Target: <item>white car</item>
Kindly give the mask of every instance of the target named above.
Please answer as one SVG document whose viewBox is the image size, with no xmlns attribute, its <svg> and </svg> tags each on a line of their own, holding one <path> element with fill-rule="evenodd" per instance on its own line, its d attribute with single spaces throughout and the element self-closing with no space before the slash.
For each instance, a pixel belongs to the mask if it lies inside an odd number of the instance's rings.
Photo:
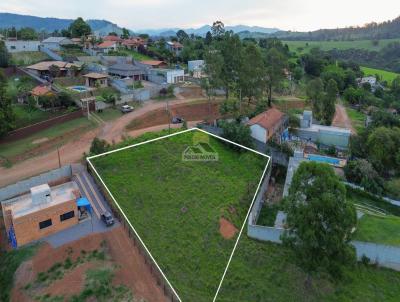
<svg viewBox="0 0 400 302">
<path fill-rule="evenodd" d="M 134 108 L 131 106 L 127 105 L 123 105 L 122 107 L 121 105 L 121 112 L 124 113 L 132 112 Z"/>
</svg>

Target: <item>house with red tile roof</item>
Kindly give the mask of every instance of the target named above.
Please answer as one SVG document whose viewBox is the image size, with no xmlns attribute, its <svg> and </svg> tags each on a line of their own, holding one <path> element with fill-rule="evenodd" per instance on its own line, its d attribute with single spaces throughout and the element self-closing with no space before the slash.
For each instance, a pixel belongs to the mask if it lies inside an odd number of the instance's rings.
<svg viewBox="0 0 400 302">
<path fill-rule="evenodd" d="M 104 41 L 96 46 L 96 48 L 100 51 L 104 53 L 109 53 L 111 51 L 116 51 L 118 47 L 118 43 L 114 41 Z"/>
<path fill-rule="evenodd" d="M 111 41 L 116 42 L 120 45 L 122 43 L 123 39 L 118 36 L 110 35 L 106 36 L 105 36 L 101 39 L 104 41 Z"/>
<path fill-rule="evenodd" d="M 264 143 L 272 139 L 277 142 L 281 142 L 281 136 L 284 131 L 287 127 L 288 120 L 285 114 L 275 108 L 270 109 L 261 113 L 249 120 L 247 124 L 250 126 L 251 132 L 251 136 L 255 139 Z"/>
</svg>

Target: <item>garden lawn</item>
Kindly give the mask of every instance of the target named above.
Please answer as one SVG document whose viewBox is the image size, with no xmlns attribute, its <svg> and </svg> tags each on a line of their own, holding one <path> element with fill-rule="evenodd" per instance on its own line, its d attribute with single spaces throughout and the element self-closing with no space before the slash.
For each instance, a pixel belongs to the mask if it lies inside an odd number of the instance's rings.
<svg viewBox="0 0 400 302">
<path fill-rule="evenodd" d="M 362 66 L 361 69 L 364 72 L 365 76 L 372 76 L 379 75 L 382 80 L 387 82 L 390 84 L 396 77 L 400 76 L 400 74 L 380 69 L 376 69 Z"/>
<path fill-rule="evenodd" d="M 400 217 L 390 215 L 382 217 L 373 215 L 365 214 L 358 222 L 357 231 L 356 231 L 354 239 L 360 241 L 364 241 L 384 244 L 391 245 L 400 245 Z"/>
<path fill-rule="evenodd" d="M 66 112 L 57 112 L 53 113 L 49 111 L 42 111 L 35 108 L 31 109 L 28 108 L 28 106 L 19 105 L 15 105 L 14 107 L 13 105 L 13 111 L 15 115 L 16 119 L 15 121 L 16 129 L 31 125 L 40 122 L 47 120 L 60 115 L 64 114 Z"/>
<path fill-rule="evenodd" d="M 107 186 L 183 301 L 212 301 L 234 245 L 237 233 L 230 239 L 225 239 L 219 232 L 219 220 L 223 217 L 232 223 L 237 229 L 241 228 L 268 159 L 249 151 L 238 152 L 219 140 L 195 129 L 167 138 L 92 159 L 91 160 Z M 194 146 L 198 141 L 209 141 L 211 147 L 218 153 L 219 159 L 213 162 L 182 161 L 182 153 L 189 146 Z"/>
<path fill-rule="evenodd" d="M 350 302 L 379 301 L 397 301 L 400 294 L 400 273 L 392 270 L 363 265 L 359 263 L 354 266 L 344 267 L 343 272 L 343 279 L 335 282 L 325 275 L 313 275 L 310 289 L 305 287 L 307 276 L 296 264 L 295 257 L 291 251 L 281 245 L 253 240 L 243 235 L 240 240 L 216 301 L 221 302 L 239 301 L 244 302 L 279 302 L 294 301 L 305 302 L 330 301 L 341 302 L 346 301 Z"/>
</svg>

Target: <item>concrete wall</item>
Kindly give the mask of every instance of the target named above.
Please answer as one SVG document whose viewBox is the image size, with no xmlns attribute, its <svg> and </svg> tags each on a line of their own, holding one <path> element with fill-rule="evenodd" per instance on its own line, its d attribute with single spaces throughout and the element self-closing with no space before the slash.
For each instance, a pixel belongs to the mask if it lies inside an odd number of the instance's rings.
<svg viewBox="0 0 400 302">
<path fill-rule="evenodd" d="M 20 246 L 60 231 L 78 223 L 78 213 L 75 199 L 64 203 L 53 206 L 37 212 L 35 212 L 13 220 L 13 224 L 18 246 Z M 59 216 L 70 211 L 74 211 L 75 215 L 74 217 L 67 220 L 61 221 Z M 42 229 L 39 228 L 39 223 L 48 219 L 52 219 L 52 225 L 46 228 Z"/>
<path fill-rule="evenodd" d="M 51 183 L 56 182 L 61 179 L 71 178 L 72 174 L 71 166 L 69 164 L 58 169 L 52 170 L 42 174 L 30 178 L 25 180 L 20 181 L 14 184 L 4 187 L 0 189 L 0 201 L 6 200 L 19 195 L 29 192 L 30 188 L 36 186 L 47 183 Z"/>
<path fill-rule="evenodd" d="M 356 249 L 357 259 L 361 260 L 364 254 L 366 256 L 371 260 L 371 262 L 379 265 L 397 270 L 400 270 L 400 247 L 390 246 L 386 245 L 367 242 L 352 241 L 351 243 Z"/>
<path fill-rule="evenodd" d="M 51 48 L 46 46 L 42 46 L 41 45 L 40 50 L 45 53 L 54 60 L 59 61 L 63 61 L 63 58 L 52 50 L 60 50 L 56 48 Z"/>
<path fill-rule="evenodd" d="M 34 51 L 39 51 L 40 41 L 5 41 L 5 43 L 7 50 L 11 53 L 17 52 Z"/>
<path fill-rule="evenodd" d="M 282 229 L 271 227 L 262 226 L 258 225 L 248 224 L 248 231 L 247 233 L 248 237 L 259 240 L 264 241 L 268 241 L 277 243 L 281 243 L 282 242 L 280 238 L 284 231 L 284 229 Z"/>
</svg>

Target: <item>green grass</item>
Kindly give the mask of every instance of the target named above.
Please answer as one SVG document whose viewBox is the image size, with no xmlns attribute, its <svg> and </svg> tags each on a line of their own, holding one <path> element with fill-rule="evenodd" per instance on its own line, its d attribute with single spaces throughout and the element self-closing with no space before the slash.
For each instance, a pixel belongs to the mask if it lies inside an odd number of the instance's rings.
<svg viewBox="0 0 400 302">
<path fill-rule="evenodd" d="M 288 45 L 290 50 L 295 52 L 299 52 L 298 49 L 299 47 L 304 49 L 299 53 L 305 53 L 309 52 L 311 48 L 318 47 L 322 50 L 327 51 L 335 48 L 341 50 L 349 49 L 353 48 L 358 49 L 363 49 L 373 51 L 378 51 L 390 43 L 400 41 L 400 39 L 384 39 L 380 40 L 378 45 L 374 45 L 371 40 L 344 41 L 283 41 L 283 43 Z"/>
<path fill-rule="evenodd" d="M 358 133 L 363 129 L 365 128 L 365 124 L 366 116 L 365 114 L 352 108 L 346 107 L 346 111 L 351 121 L 353 126 L 357 133 Z"/>
<path fill-rule="evenodd" d="M 373 266 L 366 266 L 360 263 L 352 267 L 345 267 L 343 279 L 335 283 L 330 278 L 324 275 L 313 275 L 311 288 L 305 288 L 306 275 L 295 263 L 295 255 L 289 250 L 280 245 L 266 242 L 259 242 L 242 236 L 235 253 L 218 297 L 217 302 L 229 302 L 233 301 L 250 302 L 266 302 L 271 301 L 275 302 L 298 301 L 303 302 L 331 301 L 339 302 L 390 301 L 397 302 L 400 295 L 400 272 L 387 269 L 380 269 Z"/>
<path fill-rule="evenodd" d="M 400 245 L 400 217 L 390 215 L 381 217 L 365 214 L 358 222 L 357 230 L 354 237 L 355 240 L 371 242 L 384 244 L 391 245 Z"/>
<path fill-rule="evenodd" d="M 34 109 L 30 110 L 27 106 L 23 106 L 15 105 L 17 106 L 13 106 L 13 111 L 16 117 L 16 122 L 15 120 L 16 128 L 16 129 L 31 125 L 63 114 L 66 112 L 59 112 L 53 113 L 49 111 L 43 111 L 36 109 Z"/>
<path fill-rule="evenodd" d="M 258 183 L 268 159 L 249 152 L 238 152 L 214 138 L 195 130 L 164 139 L 110 154 L 106 156 L 93 159 L 93 163 L 106 184 L 176 290 L 183 301 L 211 301 L 221 278 L 234 244 L 234 239 L 224 239 L 219 232 L 219 218 L 225 217 L 240 229 Z M 182 153 L 188 146 L 192 146 L 194 138 L 201 141 L 208 140 L 213 149 L 218 153 L 219 160 L 214 162 L 196 162 L 182 161 Z"/>
<path fill-rule="evenodd" d="M 382 80 L 387 82 L 390 84 L 396 77 L 400 76 L 400 74 L 384 70 L 365 67 L 361 66 L 361 70 L 364 72 L 365 76 L 373 76 L 378 75 Z"/>
<path fill-rule="evenodd" d="M 15 64 L 20 66 L 31 65 L 37 63 L 41 61 L 50 60 L 51 58 L 46 54 L 42 52 L 36 51 L 38 52 L 31 51 L 33 52 L 20 52 L 12 53 L 12 60 Z"/>
<path fill-rule="evenodd" d="M 130 56 L 134 59 L 139 61 L 148 60 L 154 60 L 152 57 L 139 53 L 133 50 L 123 49 L 125 48 L 119 48 L 118 51 L 110 53 L 109 55 L 124 56 Z"/>
<path fill-rule="evenodd" d="M 118 118 L 122 116 L 123 114 L 119 109 L 113 108 L 108 108 L 106 109 L 102 111 L 104 112 L 100 112 L 96 113 L 102 120 L 106 121 L 110 121 Z"/>
<path fill-rule="evenodd" d="M 257 223 L 257 225 L 273 227 L 276 219 L 277 214 L 280 209 L 280 205 L 266 205 L 266 204 L 262 207 Z"/>
<path fill-rule="evenodd" d="M 0 152 L 0 157 L 9 158 L 29 151 L 37 146 L 37 144 L 32 143 L 39 139 L 45 138 L 50 139 L 62 136 L 75 129 L 80 128 L 82 129 L 82 132 L 91 129 L 96 125 L 85 117 L 75 119 L 52 127 L 36 133 L 26 138 L 9 143 L 5 143 L 1 145 Z M 54 148 L 61 144 L 65 142 L 62 138 L 59 144 L 53 146 Z"/>
<path fill-rule="evenodd" d="M 35 253 L 37 249 L 38 245 L 37 245 L 23 247 L 9 252 L 0 252 L 0 301 L 9 301 L 10 297 L 10 292 L 13 286 L 14 274 L 17 269 L 21 263 L 31 258 Z"/>
</svg>

